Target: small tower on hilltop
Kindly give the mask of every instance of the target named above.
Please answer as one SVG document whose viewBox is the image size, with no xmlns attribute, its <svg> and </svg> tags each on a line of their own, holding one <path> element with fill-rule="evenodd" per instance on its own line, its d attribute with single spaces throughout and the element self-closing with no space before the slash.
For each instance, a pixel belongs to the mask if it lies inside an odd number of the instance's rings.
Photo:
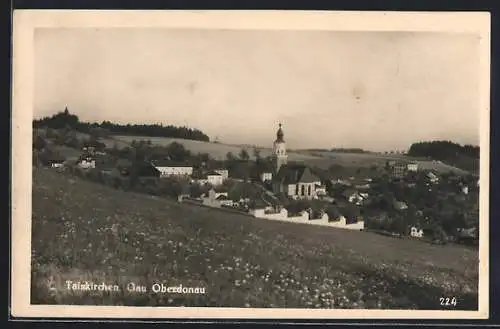
<svg viewBox="0 0 500 329">
<path fill-rule="evenodd" d="M 277 137 L 273 145 L 273 159 L 275 171 L 277 174 L 281 166 L 287 164 L 287 157 L 286 146 L 284 138 L 284 134 L 282 129 L 282 125 L 280 122 L 279 127 L 279 128 L 276 135 Z"/>
</svg>

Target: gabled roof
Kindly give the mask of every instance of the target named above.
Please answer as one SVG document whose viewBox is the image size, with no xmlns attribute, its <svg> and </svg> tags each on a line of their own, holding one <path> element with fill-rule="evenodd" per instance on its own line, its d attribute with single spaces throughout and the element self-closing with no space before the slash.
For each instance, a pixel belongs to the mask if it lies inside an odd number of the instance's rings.
<svg viewBox="0 0 500 329">
<path fill-rule="evenodd" d="M 221 174 L 216 172 L 217 171 L 210 171 L 208 172 L 207 172 L 205 176 L 221 176 Z"/>
<path fill-rule="evenodd" d="M 280 169 L 276 177 L 276 181 L 280 182 L 284 184 L 310 183 L 316 182 L 320 181 L 319 177 L 313 174 L 307 166 L 299 164 L 288 164 L 280 167 Z"/>
<path fill-rule="evenodd" d="M 157 167 L 192 167 L 192 165 L 185 162 L 180 162 L 164 159 L 160 160 L 155 160 L 151 161 L 152 164 Z"/>
</svg>

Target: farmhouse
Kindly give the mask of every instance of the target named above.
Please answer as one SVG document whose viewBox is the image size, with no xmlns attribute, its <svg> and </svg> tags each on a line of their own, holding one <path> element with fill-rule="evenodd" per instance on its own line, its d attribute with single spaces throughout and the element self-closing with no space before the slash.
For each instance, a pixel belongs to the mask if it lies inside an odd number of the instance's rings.
<svg viewBox="0 0 500 329">
<path fill-rule="evenodd" d="M 228 191 L 226 188 L 220 187 L 212 187 L 208 192 L 203 199 L 203 204 L 213 207 L 228 206 L 233 206 L 233 201 L 229 199 L 228 195 Z"/>
<path fill-rule="evenodd" d="M 348 202 L 353 203 L 357 205 L 361 205 L 363 202 L 365 198 L 363 195 L 356 190 L 351 188 L 347 188 L 342 194 L 344 197 Z"/>
<path fill-rule="evenodd" d="M 208 197 L 215 199 L 219 198 L 221 196 L 225 196 L 227 199 L 228 197 L 228 191 L 226 188 L 220 187 L 212 187 L 208 192 Z"/>
<path fill-rule="evenodd" d="M 440 180 L 439 179 L 436 174 L 435 174 L 432 172 L 428 172 L 427 175 L 428 180 L 432 183 L 436 183 Z"/>
<path fill-rule="evenodd" d="M 407 164 L 399 161 L 398 161 L 394 163 L 391 168 L 391 173 L 392 177 L 397 178 L 401 178 L 405 176 L 407 171 Z"/>
<path fill-rule="evenodd" d="M 216 174 L 217 173 L 222 176 L 222 180 L 224 181 L 228 179 L 229 177 L 229 173 L 228 169 L 223 169 L 222 167 L 221 169 L 217 169 L 213 170 Z"/>
<path fill-rule="evenodd" d="M 222 185 L 224 180 L 222 175 L 219 173 L 215 171 L 210 171 L 203 177 L 206 178 L 207 183 L 213 186 L 218 186 Z"/>
<path fill-rule="evenodd" d="M 425 235 L 424 234 L 423 230 L 413 226 L 410 230 L 410 236 L 413 237 L 417 238 L 421 238 Z"/>
<path fill-rule="evenodd" d="M 193 172 L 193 166 L 185 163 L 176 162 L 169 160 L 155 160 L 151 162 L 154 167 L 161 173 L 161 177 L 178 176 L 191 176 Z"/>
<path fill-rule="evenodd" d="M 417 172 L 419 167 L 418 165 L 419 164 L 415 162 L 411 162 L 407 164 L 407 170 L 410 172 Z"/>
<path fill-rule="evenodd" d="M 79 168 L 86 169 L 95 168 L 96 166 L 96 161 L 89 155 L 83 155 L 78 159 L 76 163 Z"/>
<path fill-rule="evenodd" d="M 263 172 L 260 174 L 260 178 L 261 182 L 265 182 L 272 181 L 273 176 L 272 172 Z"/>
</svg>

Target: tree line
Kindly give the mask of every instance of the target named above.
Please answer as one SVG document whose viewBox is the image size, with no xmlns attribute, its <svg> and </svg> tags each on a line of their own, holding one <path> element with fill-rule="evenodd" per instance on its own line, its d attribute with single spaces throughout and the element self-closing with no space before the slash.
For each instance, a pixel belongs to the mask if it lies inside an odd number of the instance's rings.
<svg viewBox="0 0 500 329">
<path fill-rule="evenodd" d="M 414 143 L 409 147 L 408 155 L 421 157 L 419 156 L 429 157 L 440 160 L 445 160 L 459 156 L 466 156 L 474 158 L 479 160 L 479 146 L 469 145 L 462 145 L 448 141 L 432 141 L 428 142 L 422 142 Z"/>
<path fill-rule="evenodd" d="M 477 174 L 479 173 L 479 158 L 480 150 L 479 146 L 469 145 L 462 145 L 448 141 L 432 141 L 430 142 L 421 142 L 412 144 L 407 154 L 407 155 L 415 157 L 427 157 L 435 160 L 439 160 L 443 162 L 461 169 Z"/>
<path fill-rule="evenodd" d="M 109 121 L 104 121 L 101 123 L 92 123 L 80 121 L 77 115 L 71 114 L 66 107 L 65 110 L 49 117 L 45 117 L 33 121 L 33 128 L 43 128 L 62 129 L 67 127 L 83 133 L 91 133 L 99 130 L 101 135 L 106 133 L 128 135 L 176 138 L 204 141 L 210 141 L 209 137 L 200 130 L 186 127 L 179 127 L 171 125 L 155 124 L 125 124 L 127 125 L 113 123 Z"/>
</svg>

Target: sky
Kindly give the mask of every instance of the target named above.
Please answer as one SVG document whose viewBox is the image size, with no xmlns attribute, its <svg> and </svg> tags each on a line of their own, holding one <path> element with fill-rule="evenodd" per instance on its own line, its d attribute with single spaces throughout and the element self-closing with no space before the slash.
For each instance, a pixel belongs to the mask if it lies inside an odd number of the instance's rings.
<svg viewBox="0 0 500 329">
<path fill-rule="evenodd" d="M 415 141 L 443 139 L 463 144 L 479 144 L 479 36 L 470 34 L 410 32 L 277 31 L 181 29 L 93 29 L 89 28 L 59 29 L 35 30 L 35 59 L 34 114 L 36 118 L 54 114 L 66 107 L 83 121 L 100 122 L 104 120 L 120 123 L 159 123 L 186 126 L 202 130 L 213 140 L 234 144 L 250 144 L 271 147 L 278 124 L 282 123 L 288 149 L 313 148 L 352 147 L 375 151 L 405 150 Z"/>
</svg>

